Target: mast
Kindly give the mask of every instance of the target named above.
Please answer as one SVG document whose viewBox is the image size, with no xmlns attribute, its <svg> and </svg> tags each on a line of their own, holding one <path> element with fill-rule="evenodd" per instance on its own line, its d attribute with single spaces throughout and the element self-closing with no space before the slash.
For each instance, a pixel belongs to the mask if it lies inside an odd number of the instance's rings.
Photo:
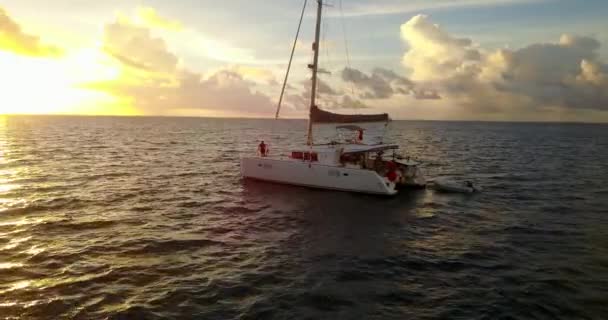
<svg viewBox="0 0 608 320">
<path fill-rule="evenodd" d="M 317 14 L 317 18 L 315 36 L 315 41 L 313 45 L 314 57 L 312 67 L 312 88 L 309 113 L 308 129 L 307 138 L 307 145 L 312 146 L 313 142 L 312 129 L 312 111 L 314 107 L 316 107 L 317 76 L 318 66 L 319 46 L 321 26 L 322 12 L 323 0 L 317 0 L 318 4 Z"/>
</svg>

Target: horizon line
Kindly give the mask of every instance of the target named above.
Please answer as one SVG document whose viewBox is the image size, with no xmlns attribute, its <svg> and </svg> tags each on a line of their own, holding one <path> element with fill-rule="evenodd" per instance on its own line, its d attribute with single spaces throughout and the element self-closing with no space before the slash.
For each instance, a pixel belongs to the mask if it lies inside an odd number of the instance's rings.
<svg viewBox="0 0 608 320">
<path fill-rule="evenodd" d="M 301 120 L 306 121 L 309 119 L 303 118 L 282 118 L 276 119 L 272 117 L 251 117 L 241 116 L 237 117 L 225 116 L 220 116 L 216 117 L 212 116 L 198 116 L 194 115 L 190 116 L 174 115 L 98 115 L 76 114 L 0 114 L 0 118 L 3 117 L 88 117 L 111 118 L 190 118 L 209 119 L 232 120 Z M 562 124 L 591 124 L 608 125 L 608 122 L 576 121 L 542 120 L 490 120 L 468 119 L 392 119 L 389 121 L 409 121 L 413 122 L 417 121 L 422 122 L 466 122 L 489 123 L 533 123 Z"/>
</svg>

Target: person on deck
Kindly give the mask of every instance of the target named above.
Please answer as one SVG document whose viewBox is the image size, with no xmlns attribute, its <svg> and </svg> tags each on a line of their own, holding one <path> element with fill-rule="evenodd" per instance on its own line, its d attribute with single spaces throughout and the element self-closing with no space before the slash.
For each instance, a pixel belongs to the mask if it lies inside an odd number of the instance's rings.
<svg viewBox="0 0 608 320">
<path fill-rule="evenodd" d="M 269 150 L 268 146 L 263 142 L 265 141 L 261 141 L 261 142 L 258 147 L 258 151 L 262 157 L 266 157 L 269 151 Z"/>
<path fill-rule="evenodd" d="M 389 161 L 387 164 L 388 170 L 386 177 L 391 182 L 395 182 L 398 180 L 399 176 L 399 175 L 397 171 L 397 166 L 393 161 Z"/>
<path fill-rule="evenodd" d="M 359 144 L 361 144 L 363 140 L 363 129 L 359 129 L 358 131 L 358 135 L 356 141 Z"/>
</svg>

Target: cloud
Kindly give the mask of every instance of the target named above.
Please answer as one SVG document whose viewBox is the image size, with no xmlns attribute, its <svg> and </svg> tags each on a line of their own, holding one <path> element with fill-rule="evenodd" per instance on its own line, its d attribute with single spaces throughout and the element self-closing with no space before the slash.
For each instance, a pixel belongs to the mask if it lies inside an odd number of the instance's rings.
<svg viewBox="0 0 608 320">
<path fill-rule="evenodd" d="M 317 80 L 317 98 L 330 98 L 334 96 L 339 96 L 344 94 L 339 90 L 334 88 L 327 82 L 319 77 Z M 312 81 L 308 79 L 307 80 L 303 80 L 299 82 L 300 88 L 304 88 L 300 94 L 308 99 L 311 95 Z M 298 90 L 297 87 L 293 89 Z"/>
<path fill-rule="evenodd" d="M 407 78 L 402 76 L 391 70 L 382 68 L 374 68 L 370 75 L 358 70 L 351 68 L 345 68 L 342 72 L 342 80 L 355 86 L 359 91 L 363 91 L 358 95 L 363 99 L 391 99 L 395 94 L 407 95 L 411 95 L 416 99 L 420 100 L 433 99 L 441 99 L 440 95 L 433 89 L 429 88 L 424 88 Z"/>
<path fill-rule="evenodd" d="M 210 110 L 227 110 L 238 111 L 243 113 L 260 114 L 270 114 L 274 109 L 274 104 L 269 97 L 253 89 L 254 85 L 250 82 L 244 79 L 240 74 L 230 71 L 220 71 L 210 76 L 208 79 L 202 79 L 196 74 L 187 74 L 183 77 L 178 90 L 174 93 L 175 105 L 190 108 L 200 108 Z"/>
<path fill-rule="evenodd" d="M 324 68 L 318 68 L 317 73 L 320 74 L 331 75 L 331 72 L 328 70 Z"/>
<path fill-rule="evenodd" d="M 175 114 L 177 110 L 183 111 L 188 110 L 194 113 L 198 111 L 217 111 L 225 113 L 232 113 L 258 115 L 271 114 L 274 110 L 274 104 L 268 96 L 254 90 L 254 85 L 239 74 L 228 70 L 221 70 L 204 79 L 201 74 L 187 71 L 180 71 L 166 78 L 148 79 L 136 82 L 124 81 L 111 81 L 88 84 L 88 88 L 104 91 L 131 101 L 136 109 L 146 114 Z"/>
<path fill-rule="evenodd" d="M 319 94 L 327 95 L 331 96 L 340 95 L 341 93 L 333 88 L 327 83 L 321 79 L 318 79 L 317 84 L 318 88 L 317 89 Z"/>
<path fill-rule="evenodd" d="M 481 55 L 479 51 L 472 47 L 472 40 L 465 38 L 455 38 L 442 29 L 437 25 L 430 22 L 426 16 L 422 15 L 417 15 L 401 26 L 401 34 L 403 39 L 409 43 L 411 49 L 403 56 L 403 64 L 413 70 L 411 77 L 416 81 L 434 80 L 438 78 L 449 78 L 454 76 L 458 73 L 467 72 L 467 68 L 473 63 L 479 60 Z"/>
<path fill-rule="evenodd" d="M 413 86 L 413 82 L 410 80 L 404 77 L 399 75 L 395 72 L 392 70 L 381 68 L 375 68 L 372 73 L 372 77 L 374 75 L 378 75 L 383 78 L 390 82 L 393 82 L 400 86 L 406 87 L 410 87 Z"/>
<path fill-rule="evenodd" d="M 244 79 L 258 83 L 270 85 L 274 86 L 278 86 L 279 84 L 273 72 L 268 69 L 255 66 L 239 65 L 230 65 L 232 66 L 220 68 L 234 72 L 242 76 Z"/>
<path fill-rule="evenodd" d="M 317 105 L 322 108 L 330 110 L 351 109 L 365 109 L 370 107 L 362 101 L 348 94 L 342 90 L 336 89 L 327 82 L 321 79 L 318 79 L 318 86 Z M 310 104 L 311 88 L 312 85 L 310 80 L 306 80 L 299 82 L 300 87 L 292 87 L 285 96 L 284 100 L 285 104 L 293 110 L 300 111 L 308 110 Z"/>
<path fill-rule="evenodd" d="M 164 39 L 154 36 L 150 28 L 119 16 L 116 20 L 104 26 L 102 47 L 104 51 L 122 66 L 120 76 L 114 80 L 86 83 L 83 87 L 109 93 L 131 103 L 140 112 L 146 114 L 198 114 L 202 111 L 211 111 L 215 114 L 242 115 L 270 115 L 274 110 L 274 102 L 266 95 L 257 90 L 258 85 L 276 82 L 271 71 L 262 68 L 239 65 L 230 65 L 203 73 L 189 70 L 180 66 L 178 56 L 169 49 Z"/>
<path fill-rule="evenodd" d="M 414 90 L 413 93 L 414 93 L 414 97 L 419 100 L 437 100 L 441 99 L 441 96 L 434 90 Z"/>
<path fill-rule="evenodd" d="M 227 63 L 252 64 L 267 64 L 262 62 L 253 55 L 254 51 L 248 48 L 242 48 L 231 45 L 225 38 L 216 39 L 193 28 L 189 28 L 183 25 L 180 21 L 167 18 L 161 15 L 156 9 L 149 7 L 138 7 L 131 16 L 122 11 L 117 13 L 115 25 L 134 28 L 141 30 L 146 30 L 147 33 L 155 32 L 159 32 L 164 35 L 170 35 L 162 42 L 167 42 L 174 47 L 180 48 L 182 53 L 184 52 L 189 55 L 203 56 L 213 60 Z M 166 30 L 175 31 L 170 33 L 162 32 Z"/>
<path fill-rule="evenodd" d="M 363 98 L 370 99 L 383 99 L 388 98 L 393 95 L 394 91 L 389 82 L 379 72 L 373 72 L 371 76 L 369 76 L 358 70 L 346 67 L 342 72 L 342 80 L 348 83 L 353 83 L 356 87 L 365 91 Z"/>
<path fill-rule="evenodd" d="M 340 107 L 336 108 L 330 108 L 333 109 L 343 108 L 350 109 L 367 109 L 371 107 L 357 99 L 355 99 L 348 95 L 342 95 L 342 100 L 339 104 Z"/>
<path fill-rule="evenodd" d="M 477 47 L 471 39 L 454 37 L 423 15 L 417 15 L 401 26 L 401 34 L 403 39 L 408 42 L 410 49 L 403 57 L 403 66 L 412 71 L 411 78 L 420 86 L 438 88 L 442 95 L 475 112 L 501 113 L 506 114 L 511 113 L 547 110 L 558 108 L 579 109 L 608 110 L 608 84 L 606 80 L 608 67 L 598 57 L 599 42 L 593 38 L 568 35 L 563 35 L 557 42 L 537 43 L 516 50 L 508 49 L 485 51 Z"/>
<path fill-rule="evenodd" d="M 169 51 L 164 40 L 160 38 L 156 38 L 152 36 L 150 29 L 133 24 L 127 19 L 119 17 L 113 22 L 105 25 L 103 35 L 103 49 L 112 56 L 131 67 L 162 72 L 169 72 L 175 69 L 178 63 L 178 57 Z"/>
<path fill-rule="evenodd" d="M 159 15 L 155 9 L 150 7 L 138 7 L 136 11 L 136 20 L 142 24 L 147 26 L 176 31 L 180 31 L 183 30 L 183 26 L 181 22 L 164 17 Z"/>
<path fill-rule="evenodd" d="M 304 93 L 286 93 L 283 101 L 283 105 L 295 111 L 300 111 L 308 110 L 310 104 L 309 100 L 311 96 L 308 96 Z"/>
<path fill-rule="evenodd" d="M 4 50 L 27 56 L 42 57 L 56 57 L 62 55 L 62 50 L 59 48 L 51 45 L 43 44 L 38 36 L 28 34 L 23 31 L 18 23 L 14 21 L 2 7 L 0 7 L 0 50 Z"/>
</svg>

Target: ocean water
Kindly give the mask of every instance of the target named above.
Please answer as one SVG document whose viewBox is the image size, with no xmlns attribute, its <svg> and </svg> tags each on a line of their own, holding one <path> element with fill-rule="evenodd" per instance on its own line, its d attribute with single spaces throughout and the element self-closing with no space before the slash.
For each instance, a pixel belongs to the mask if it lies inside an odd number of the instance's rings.
<svg viewBox="0 0 608 320">
<path fill-rule="evenodd" d="M 233 120 L 186 118 L 45 117 L 13 116 L 0 118 L 0 318 L 13 319 L 541 319 L 605 319 L 608 315 L 608 125 L 562 124 L 393 121 L 387 138 L 423 162 L 427 177 L 452 176 L 470 179 L 484 188 L 482 194 L 443 194 L 428 190 L 409 191 L 390 198 L 309 189 L 240 180 L 239 155 L 254 152 L 259 138 L 268 142 L 274 155 L 304 142 L 305 120 Z"/>
</svg>

